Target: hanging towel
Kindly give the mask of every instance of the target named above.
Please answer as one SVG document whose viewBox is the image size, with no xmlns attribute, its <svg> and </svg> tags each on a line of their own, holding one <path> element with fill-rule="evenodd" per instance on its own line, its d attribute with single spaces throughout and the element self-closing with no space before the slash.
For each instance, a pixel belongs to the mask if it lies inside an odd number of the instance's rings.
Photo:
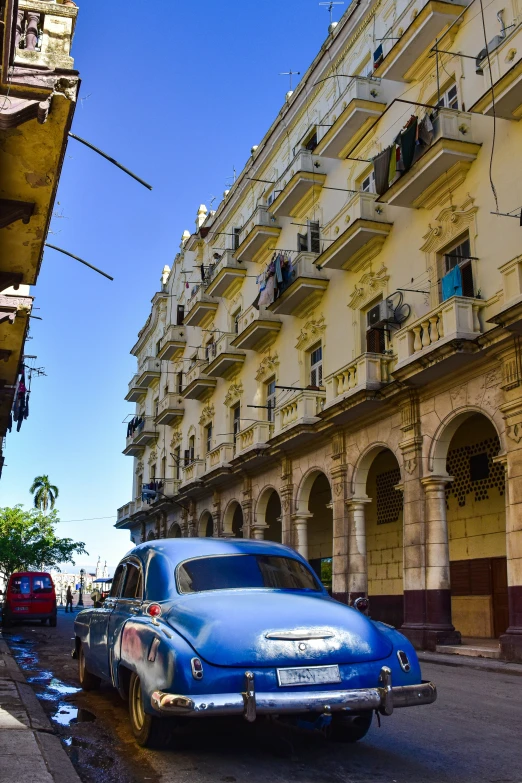
<svg viewBox="0 0 522 783">
<path fill-rule="evenodd" d="M 412 164 L 414 156 L 417 131 L 417 118 L 415 117 L 401 134 L 400 139 L 401 157 L 404 167 L 404 171 L 408 171 Z"/>
<path fill-rule="evenodd" d="M 383 59 L 383 48 L 382 44 L 379 44 L 379 45 L 375 50 L 373 54 L 373 65 L 374 69 L 378 67 L 382 61 Z"/>
<path fill-rule="evenodd" d="M 389 175 L 388 180 L 390 186 L 395 178 L 397 170 L 397 159 L 396 148 L 392 146 L 392 151 L 390 157 L 389 171 Z"/>
<path fill-rule="evenodd" d="M 392 147 L 388 147 L 373 159 L 375 178 L 375 185 L 376 191 L 379 196 L 383 195 L 388 188 L 389 181 L 390 159 L 392 151 Z"/>
<path fill-rule="evenodd" d="M 428 114 L 426 114 L 419 124 L 419 132 L 418 134 L 420 142 L 427 146 L 431 145 L 433 138 L 433 125 L 430 118 Z"/>
<path fill-rule="evenodd" d="M 458 264 L 442 278 L 442 299 L 444 301 L 454 296 L 462 296 L 462 279 L 460 266 Z"/>
<path fill-rule="evenodd" d="M 283 278 L 281 264 L 282 258 L 281 254 L 278 254 L 275 261 L 275 272 L 276 280 L 278 284 L 282 284 L 283 282 Z"/>
</svg>

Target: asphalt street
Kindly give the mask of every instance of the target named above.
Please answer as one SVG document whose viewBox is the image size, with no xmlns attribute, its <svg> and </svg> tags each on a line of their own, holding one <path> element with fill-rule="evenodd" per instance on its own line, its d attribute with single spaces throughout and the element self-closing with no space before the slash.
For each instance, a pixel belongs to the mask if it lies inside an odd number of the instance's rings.
<svg viewBox="0 0 522 783">
<path fill-rule="evenodd" d="M 354 745 L 331 744 L 320 734 L 313 735 L 274 724 L 247 724 L 242 720 L 195 721 L 177 737 L 173 746 L 164 752 L 139 749 L 130 733 L 126 705 L 109 686 L 92 693 L 79 692 L 75 661 L 70 657 L 73 618 L 59 610 L 58 626 L 54 629 L 34 624 L 14 627 L 2 633 L 50 718 L 84 783 L 141 783 L 146 780 L 167 783 L 288 783 L 415 783 L 451 781 L 455 783 L 522 783 L 522 678 L 508 674 L 430 664 L 423 666 L 423 676 L 438 684 L 438 700 L 434 705 L 396 711 L 390 718 L 383 718 L 380 730 L 375 722 L 366 739 Z"/>
</svg>

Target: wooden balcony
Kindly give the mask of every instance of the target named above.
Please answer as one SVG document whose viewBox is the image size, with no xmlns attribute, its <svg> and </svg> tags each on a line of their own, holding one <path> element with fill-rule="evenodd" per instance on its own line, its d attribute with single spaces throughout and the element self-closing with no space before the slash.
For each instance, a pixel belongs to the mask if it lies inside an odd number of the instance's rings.
<svg viewBox="0 0 522 783">
<path fill-rule="evenodd" d="M 184 400 L 180 394 L 173 393 L 171 392 L 162 398 L 158 404 L 158 411 L 154 421 L 158 425 L 169 425 L 183 417 L 184 413 Z"/>
<path fill-rule="evenodd" d="M 305 252 L 300 252 L 293 261 L 287 286 L 273 303 L 268 306 L 269 310 L 278 315 L 291 315 L 302 317 L 315 308 L 322 298 L 329 282 L 328 278 L 313 264 L 318 258 L 318 254 Z"/>
<path fill-rule="evenodd" d="M 185 349 L 187 340 L 185 327 L 171 324 L 167 328 L 163 337 L 160 342 L 160 349 L 158 353 L 158 359 L 165 360 L 174 360 L 182 356 Z"/>
<path fill-rule="evenodd" d="M 433 141 L 413 163 L 410 169 L 397 179 L 376 202 L 411 208 L 431 208 L 440 202 L 443 196 L 450 193 L 463 183 L 470 168 L 479 153 L 481 145 L 473 140 L 473 117 L 469 113 L 448 109 L 440 109 L 434 122 Z"/>
<path fill-rule="evenodd" d="M 352 148 L 361 140 L 370 127 L 382 114 L 387 105 L 383 100 L 383 89 L 378 80 L 368 77 L 357 77 L 352 80 L 328 113 L 322 120 L 322 126 L 318 128 L 318 144 L 314 151 L 314 155 L 319 156 L 344 159 Z"/>
<path fill-rule="evenodd" d="M 137 384 L 142 390 L 149 388 L 155 381 L 159 381 L 161 374 L 161 361 L 156 357 L 146 357 L 139 366 Z"/>
<path fill-rule="evenodd" d="M 494 112 L 497 117 L 512 120 L 520 120 L 522 116 L 522 59 L 519 54 L 522 50 L 522 25 L 517 25 L 512 33 L 507 35 L 501 44 L 489 53 L 489 57 L 480 62 L 479 67 L 483 73 L 484 94 L 471 108 L 471 112 L 481 112 L 488 116 L 493 116 L 493 102 L 491 86 L 493 81 Z"/>
<path fill-rule="evenodd" d="M 276 219 L 270 214 L 269 207 L 260 205 L 256 209 L 246 222 L 240 236 L 240 244 L 238 248 L 235 252 L 234 257 L 242 261 L 263 262 L 275 248 L 278 239 L 281 232 L 281 228 L 277 223 Z"/>
<path fill-rule="evenodd" d="M 186 399 L 196 399 L 202 401 L 211 396 L 217 384 L 216 378 L 209 377 L 207 373 L 208 363 L 206 362 L 199 362 L 187 372 L 185 386 L 182 392 L 182 396 Z"/>
<path fill-rule="evenodd" d="M 222 335 L 215 344 L 214 357 L 210 362 L 207 368 L 206 372 L 208 376 L 215 377 L 229 378 L 236 373 L 244 363 L 246 357 L 246 353 L 236 348 L 233 344 L 233 340 L 237 337 L 236 333 L 228 333 Z"/>
<path fill-rule="evenodd" d="M 375 353 L 365 353 L 350 362 L 342 368 L 326 377 L 325 382 L 327 400 L 324 407 L 325 411 L 329 410 L 342 403 L 343 414 L 348 410 L 352 411 L 347 418 L 351 418 L 355 415 L 363 415 L 374 402 L 374 395 L 372 394 L 390 381 L 390 367 L 392 360 L 391 356 Z"/>
<path fill-rule="evenodd" d="M 231 346 L 244 350 L 250 350 L 261 351 L 265 349 L 274 342 L 282 327 L 282 320 L 263 307 L 256 308 L 252 305 L 240 316 L 238 324 L 238 334 L 231 342 Z"/>
<path fill-rule="evenodd" d="M 306 212 L 310 205 L 319 198 L 320 193 L 326 179 L 326 174 L 320 172 L 320 164 L 314 160 L 310 151 L 306 150 L 299 150 L 292 163 L 275 184 L 274 189 L 276 196 L 270 207 L 272 213 L 276 218 L 284 216 L 298 217 Z"/>
<path fill-rule="evenodd" d="M 343 221 L 349 226 L 334 242 L 328 243 L 325 250 L 316 260 L 319 267 L 329 269 L 343 269 L 347 271 L 357 271 L 379 253 L 393 226 L 387 219 L 386 208 L 376 203 L 377 195 L 369 193 L 358 193 L 350 201 Z"/>
<path fill-rule="evenodd" d="M 401 381 L 407 380 L 410 385 L 422 385 L 445 374 L 457 371 L 465 364 L 472 360 L 479 350 L 477 339 L 483 332 L 479 316 L 481 310 L 485 304 L 484 300 L 459 296 L 455 296 L 443 302 L 420 318 L 398 331 L 394 338 L 397 354 L 397 363 L 393 370 L 393 377 Z"/>
<path fill-rule="evenodd" d="M 138 385 L 139 374 L 136 373 L 129 384 L 128 388 L 128 392 L 124 399 L 130 402 L 138 402 L 141 398 L 146 392 L 145 389 Z"/>
<path fill-rule="evenodd" d="M 206 455 L 205 462 L 205 472 L 207 473 L 231 468 L 232 467 L 230 463 L 234 456 L 234 452 L 235 448 L 233 443 L 223 443 L 213 449 Z"/>
<path fill-rule="evenodd" d="M 218 300 L 208 295 L 204 287 L 200 284 L 187 303 L 187 312 L 183 323 L 188 326 L 199 326 L 203 328 L 213 319 L 218 307 Z"/>
<path fill-rule="evenodd" d="M 275 416 L 274 437 L 280 436 L 292 428 L 304 425 L 312 425 L 319 422 L 318 414 L 322 412 L 326 399 L 326 391 L 318 390 L 320 391 L 310 389 L 298 393 L 287 402 L 275 410 Z"/>
<path fill-rule="evenodd" d="M 142 424 L 135 430 L 133 434 L 126 439 L 126 447 L 123 452 L 126 456 L 138 456 L 142 453 L 145 446 L 150 444 L 155 441 L 158 435 L 155 425 L 154 420 L 152 416 L 146 416 L 143 420 Z"/>
<path fill-rule="evenodd" d="M 74 60 L 70 55 L 73 35 L 78 11 L 78 7 L 59 4 L 53 1 L 35 0 L 19 0 L 18 5 L 15 45 L 15 64 L 19 65 L 52 70 L 57 69 L 73 70 L 74 66 Z"/>
<path fill-rule="evenodd" d="M 240 289 L 246 275 L 246 265 L 235 259 L 233 250 L 225 250 L 218 262 L 208 269 L 206 280 L 206 293 L 211 296 L 219 298 L 224 297 L 229 298 L 234 296 Z"/>
<path fill-rule="evenodd" d="M 390 80 L 408 82 L 418 77 L 418 62 L 421 57 L 427 56 L 430 48 L 438 37 L 453 23 L 468 3 L 459 4 L 437 0 L 429 0 L 408 25 L 412 10 L 409 3 L 403 14 L 398 17 L 386 35 L 391 39 L 400 35 L 399 39 L 386 53 L 382 62 L 374 72 L 374 76 Z M 459 26 L 455 25 L 453 37 L 448 40 L 452 41 Z M 388 42 L 384 42 L 384 51 L 386 52 Z M 401 28 L 405 31 L 400 36 Z"/>
</svg>

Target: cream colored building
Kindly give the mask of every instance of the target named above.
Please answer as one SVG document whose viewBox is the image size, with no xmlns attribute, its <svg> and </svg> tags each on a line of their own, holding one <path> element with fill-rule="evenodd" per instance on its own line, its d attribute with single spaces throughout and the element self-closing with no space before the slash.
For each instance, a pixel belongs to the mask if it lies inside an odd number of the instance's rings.
<svg viewBox="0 0 522 783">
<path fill-rule="evenodd" d="M 522 136 L 522 9 L 518 1 L 486 4 L 484 15 L 490 54 L 486 53 L 479 0 L 468 6 L 436 0 L 365 0 L 353 3 L 327 37 L 319 53 L 214 213 L 200 206 L 193 234 L 185 233 L 172 269 L 165 268 L 147 321 L 132 351 L 138 362 L 126 399 L 137 404 L 124 453 L 134 457 L 133 499 L 118 511 L 117 527 L 128 528 L 134 543 L 169 536 L 238 536 L 273 539 L 298 548 L 342 602 L 368 593 L 372 616 L 402 628 L 418 647 L 430 648 L 466 637 L 501 637 L 502 656 L 522 660 L 522 376 L 520 346 L 522 323 L 522 232 L 518 219 L 522 198 L 519 160 Z M 150 504 L 142 487 L 151 484 L 161 492 Z M 490 161 L 499 209 L 490 186 Z"/>
</svg>

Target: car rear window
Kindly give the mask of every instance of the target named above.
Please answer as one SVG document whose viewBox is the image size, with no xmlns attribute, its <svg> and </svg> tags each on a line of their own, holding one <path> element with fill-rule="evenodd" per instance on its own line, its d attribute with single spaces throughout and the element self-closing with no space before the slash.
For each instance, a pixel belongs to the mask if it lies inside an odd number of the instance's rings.
<svg viewBox="0 0 522 783">
<path fill-rule="evenodd" d="M 49 576 L 42 575 L 33 577 L 33 592 L 42 593 L 51 593 L 53 590 L 53 584 Z"/>
<path fill-rule="evenodd" d="M 14 594 L 30 594 L 31 591 L 30 580 L 29 576 L 23 576 L 21 577 L 13 577 L 11 584 L 11 592 Z"/>
<path fill-rule="evenodd" d="M 204 557 L 186 561 L 178 566 L 178 584 L 181 593 L 190 593 L 214 590 L 270 588 L 275 589 L 320 591 L 321 587 L 313 573 L 302 563 L 295 559 L 281 556 L 244 554 Z"/>
</svg>

